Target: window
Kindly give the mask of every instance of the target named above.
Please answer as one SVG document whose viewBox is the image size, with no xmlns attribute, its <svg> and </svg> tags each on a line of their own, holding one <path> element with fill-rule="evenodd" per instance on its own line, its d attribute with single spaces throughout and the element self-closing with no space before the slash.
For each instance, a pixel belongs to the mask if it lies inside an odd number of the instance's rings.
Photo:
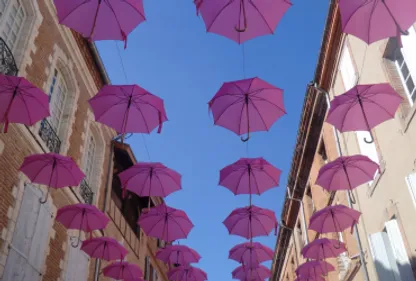
<svg viewBox="0 0 416 281">
<path fill-rule="evenodd" d="M 26 184 L 17 221 L 13 237 L 5 267 L 5 271 L 2 279 L 3 281 L 16 280 L 25 280 L 38 281 L 42 279 L 43 269 L 46 254 L 45 251 L 47 247 L 49 239 L 49 232 L 52 222 L 51 212 L 48 203 L 40 205 L 39 200 L 42 196 L 41 190 L 30 184 Z"/>
<path fill-rule="evenodd" d="M 325 164 L 326 163 L 328 162 L 328 157 L 327 157 L 325 145 L 323 140 L 322 139 L 318 152 Z"/>
<path fill-rule="evenodd" d="M 86 149 L 84 157 L 84 163 L 83 165 L 84 169 L 83 169 L 86 176 L 87 183 L 91 185 L 94 181 L 94 164 L 96 157 L 95 158 L 96 150 L 96 146 L 94 138 L 90 129 L 86 142 Z"/>
<path fill-rule="evenodd" d="M 55 68 L 54 72 L 49 89 L 49 93 L 50 111 L 51 115 L 48 119 L 56 133 L 59 135 L 59 131 L 63 115 L 63 113 L 68 92 L 66 84 L 61 73 Z"/>
<path fill-rule="evenodd" d="M 21 1 L 25 0 L 0 0 L 0 10 L 2 14 L 0 15 L 1 23 L 0 21 L 1 36 L 7 44 L 11 50 L 14 50 L 16 46 L 26 18 L 26 13 Z"/>
<path fill-rule="evenodd" d="M 78 237 L 70 237 L 68 243 L 68 263 L 66 269 L 65 281 L 86 281 L 88 277 L 89 267 L 89 261 L 88 257 L 84 252 L 80 250 L 81 246 L 80 243 L 76 249 L 70 245 L 77 242 Z"/>
<path fill-rule="evenodd" d="M 410 193 L 410 194 L 415 207 L 416 207 L 416 173 L 412 173 L 405 177 L 405 179 Z"/>
</svg>

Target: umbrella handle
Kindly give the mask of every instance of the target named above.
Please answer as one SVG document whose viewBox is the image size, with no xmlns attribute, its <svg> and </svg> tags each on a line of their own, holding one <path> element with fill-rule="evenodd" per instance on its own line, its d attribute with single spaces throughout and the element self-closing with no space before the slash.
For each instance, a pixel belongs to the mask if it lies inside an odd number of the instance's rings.
<svg viewBox="0 0 416 281">
<path fill-rule="evenodd" d="M 79 236 L 77 238 L 77 242 L 75 243 L 71 242 L 71 246 L 74 248 L 78 248 L 79 245 L 81 241 L 80 234 L 81 236 L 81 231 L 79 231 Z"/>
<path fill-rule="evenodd" d="M 374 138 L 370 130 L 369 132 L 370 136 L 370 140 L 369 140 L 366 138 L 364 138 L 364 142 L 368 144 L 370 144 L 374 142 Z"/>
<path fill-rule="evenodd" d="M 244 18 L 244 27 L 242 28 L 238 27 L 238 25 L 235 26 L 235 29 L 236 31 L 241 33 L 246 31 L 247 29 L 247 17 L 245 8 L 245 4 L 244 1 L 246 0 L 241 0 L 241 6 Z"/>
<path fill-rule="evenodd" d="M 356 199 L 353 193 L 352 194 L 352 190 L 348 190 L 348 195 L 350 198 L 352 204 L 356 204 Z"/>
<path fill-rule="evenodd" d="M 250 138 L 250 132 L 248 133 L 246 138 L 242 137 L 241 138 L 242 143 L 243 142 L 247 142 Z"/>
<path fill-rule="evenodd" d="M 40 204 L 45 204 L 47 202 L 50 190 L 50 186 L 48 186 L 47 192 L 45 197 L 44 199 L 40 198 L 39 200 Z"/>
</svg>

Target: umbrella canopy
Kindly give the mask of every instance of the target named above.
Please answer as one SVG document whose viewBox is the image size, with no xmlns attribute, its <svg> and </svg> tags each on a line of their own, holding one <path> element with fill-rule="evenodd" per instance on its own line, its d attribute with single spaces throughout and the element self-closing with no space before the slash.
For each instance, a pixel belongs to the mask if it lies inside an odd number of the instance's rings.
<svg viewBox="0 0 416 281">
<path fill-rule="evenodd" d="M 320 278 L 320 275 L 326 275 L 328 272 L 335 271 L 335 269 L 332 265 L 325 261 L 310 261 L 304 263 L 297 268 L 295 272 L 298 276 L 307 277 L 311 277 L 316 279 L 316 277 Z"/>
<path fill-rule="evenodd" d="M 285 13 L 292 5 L 289 0 L 261 1 L 263 0 L 238 0 L 234 1 L 224 0 L 194 0 L 198 10 L 201 14 L 206 26 L 207 31 L 224 36 L 240 44 L 246 41 L 262 35 L 273 34 L 278 24 Z"/>
<path fill-rule="evenodd" d="M 121 40 L 126 41 L 129 34 L 141 23 L 145 20 L 143 4 L 143 0 L 126 0 L 122 1 L 118 0 L 74 0 L 70 1 L 64 0 L 54 0 L 57 12 L 59 23 L 71 28 L 87 38 L 94 40 Z"/>
<path fill-rule="evenodd" d="M 78 238 L 78 243 L 73 247 L 77 247 L 80 240 L 81 230 L 87 232 L 91 232 L 95 230 L 104 229 L 109 222 L 109 218 L 102 212 L 98 208 L 93 205 L 85 204 L 73 204 L 60 208 L 57 213 L 56 220 L 62 224 L 68 229 L 73 229 L 80 230 Z"/>
<path fill-rule="evenodd" d="M 157 238 L 167 242 L 171 242 L 180 239 L 186 238 L 191 230 L 194 226 L 184 211 L 169 207 L 165 204 L 161 204 L 157 206 L 152 208 L 147 212 L 142 214 L 139 219 L 138 223 L 143 230 L 148 236 Z"/>
<path fill-rule="evenodd" d="M 262 265 L 256 265 L 258 266 L 250 267 L 240 266 L 235 269 L 232 271 L 232 275 L 233 279 L 237 279 L 244 280 L 244 279 L 251 280 L 263 280 L 271 277 L 271 270 L 266 267 Z"/>
<path fill-rule="evenodd" d="M 315 240 L 304 247 L 301 252 L 304 257 L 311 259 L 319 260 L 336 257 L 343 253 L 347 251 L 344 243 L 334 239 L 323 238 Z"/>
<path fill-rule="evenodd" d="M 160 134 L 163 122 L 167 121 L 166 111 L 165 113 L 164 103 L 162 99 L 150 93 L 144 89 L 136 85 L 105 85 L 98 94 L 88 101 L 94 113 L 96 121 L 104 124 L 112 128 L 121 134 L 132 133 L 145 133 L 149 134 L 157 127 Z"/>
<path fill-rule="evenodd" d="M 28 126 L 31 126 L 40 120 L 50 116 L 49 105 L 49 98 L 45 93 L 33 85 L 24 78 L 12 76 L 8 76 L 0 74 L 0 123 L 4 123 L 4 128 L 3 130 L 6 134 L 9 123 L 17 123 L 24 124 Z"/>
<path fill-rule="evenodd" d="M 245 238 L 250 239 L 254 237 L 263 236 L 268 236 L 273 229 L 277 230 L 277 220 L 274 212 L 268 209 L 260 208 L 254 205 L 253 205 L 242 208 L 238 208 L 231 212 L 231 214 L 225 219 L 223 223 L 227 228 L 230 234 L 241 236 Z"/>
<path fill-rule="evenodd" d="M 137 265 L 126 262 L 113 262 L 113 263 L 107 266 L 103 269 L 103 272 L 104 276 L 115 279 L 116 280 L 136 280 L 143 277 L 143 275 L 142 271 Z"/>
<path fill-rule="evenodd" d="M 402 98 L 389 84 L 385 83 L 383 84 L 358 85 L 343 94 L 336 97 L 331 101 L 331 106 L 326 121 L 336 127 L 340 132 L 357 131 L 369 131 L 371 134 L 371 129 L 389 119 L 393 119 L 399 106 L 402 101 Z M 370 144 L 373 140 L 367 140 Z"/>
<path fill-rule="evenodd" d="M 248 137 L 241 140 L 248 141 L 251 132 L 262 131 L 268 131 L 275 121 L 285 114 L 286 114 L 283 102 L 283 90 L 280 89 L 256 77 L 247 79 L 224 83 L 217 93 L 209 103 L 209 107 L 213 114 L 214 118 L 214 123 L 230 130 L 239 135 L 248 134 Z"/>
<path fill-rule="evenodd" d="M 123 188 L 126 188 L 141 197 L 152 196 L 165 197 L 174 192 L 181 189 L 181 175 L 175 171 L 166 167 L 160 163 L 145 163 L 138 163 L 126 170 L 120 173 L 119 175 Z"/>
<path fill-rule="evenodd" d="M 156 258 L 162 261 L 167 264 L 171 264 L 188 265 L 191 263 L 197 263 L 202 258 L 196 251 L 191 248 L 184 245 L 170 245 L 165 248 L 158 251 L 156 255 Z"/>
<path fill-rule="evenodd" d="M 281 171 L 262 158 L 241 158 L 240 160 L 224 168 L 220 172 L 220 179 L 219 184 L 227 188 L 236 195 L 241 194 L 261 194 L 269 189 L 279 185 L 279 182 Z"/>
<path fill-rule="evenodd" d="M 344 190 L 351 190 L 374 179 L 376 173 L 379 168 L 378 164 L 367 157 L 362 155 L 355 155 L 353 156 L 348 156 L 340 157 L 333 161 L 326 164 L 320 169 L 316 183 L 318 185 L 329 191 Z"/>
<path fill-rule="evenodd" d="M 297 281 L 326 281 L 325 278 L 321 277 L 322 276 L 308 277 L 304 277 L 300 276 L 302 277 L 298 277 L 294 280 Z"/>
<path fill-rule="evenodd" d="M 45 203 L 48 197 L 50 187 L 55 188 L 62 188 L 68 186 L 78 186 L 81 182 L 85 175 L 78 167 L 72 158 L 53 153 L 48 153 L 46 154 L 36 154 L 26 157 L 25 158 L 23 163 L 19 170 L 25 174 L 33 183 L 40 184 L 49 186 L 45 199 L 40 202 Z"/>
<path fill-rule="evenodd" d="M 359 218 L 361 214 L 360 212 L 342 205 L 335 205 L 333 206 L 329 206 L 313 214 L 310 219 L 309 229 L 310 229 L 322 234 L 324 233 L 341 232 L 349 228 L 352 230 L 353 226 L 358 223 Z"/>
<path fill-rule="evenodd" d="M 202 270 L 198 268 L 190 266 L 180 266 L 170 270 L 167 275 L 169 280 L 180 281 L 204 281 L 208 279 L 206 273 Z"/>
<path fill-rule="evenodd" d="M 100 237 L 98 238 L 94 238 L 83 241 L 81 248 L 86 254 L 93 258 L 97 258 L 102 259 L 108 261 L 122 259 L 127 255 L 128 251 L 116 240 L 112 238 L 104 237 Z"/>
<path fill-rule="evenodd" d="M 416 14 L 411 12 L 416 10 L 416 3 L 412 0 L 340 0 L 339 3 L 342 25 L 342 30 L 346 33 L 356 36 L 368 44 L 391 37 L 398 36 L 400 39 L 400 33 L 407 34 L 407 31 L 416 20 Z"/>
<path fill-rule="evenodd" d="M 256 242 L 248 242 L 240 244 L 233 247 L 229 252 L 229 258 L 234 260 L 245 265 L 253 265 L 261 263 L 266 261 L 273 260 L 274 252 L 273 250 L 267 247 L 260 243 Z"/>
</svg>

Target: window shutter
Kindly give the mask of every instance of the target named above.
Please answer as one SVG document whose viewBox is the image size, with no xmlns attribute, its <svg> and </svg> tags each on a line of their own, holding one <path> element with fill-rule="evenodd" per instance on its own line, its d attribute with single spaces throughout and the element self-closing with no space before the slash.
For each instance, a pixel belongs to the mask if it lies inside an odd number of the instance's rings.
<svg viewBox="0 0 416 281">
<path fill-rule="evenodd" d="M 357 74 L 351 57 L 350 53 L 346 44 L 345 43 L 341 57 L 340 64 L 340 70 L 344 85 L 346 91 L 347 91 L 354 87 L 357 79 Z"/>
<path fill-rule="evenodd" d="M 379 281 L 401 281 L 398 272 L 397 264 L 396 264 L 393 252 L 391 248 L 389 240 L 387 234 L 384 232 L 379 232 L 369 236 L 369 240 L 370 248 L 375 266 L 379 279 Z"/>
<path fill-rule="evenodd" d="M 415 29 L 413 26 L 408 29 L 409 35 L 405 36 L 401 36 L 402 43 L 403 47 L 401 50 L 406 63 L 409 69 L 411 76 L 415 82 L 416 80 L 416 52 L 415 54 L 416 46 L 416 34 Z"/>
<path fill-rule="evenodd" d="M 76 248 L 72 247 L 70 243 L 76 243 L 77 238 L 71 236 L 68 242 L 68 262 L 65 277 L 65 281 L 86 281 L 88 277 L 88 273 L 89 261 L 88 256 L 84 252 L 80 250 L 81 244 Z"/>
<path fill-rule="evenodd" d="M 399 226 L 396 219 L 394 219 L 385 223 L 386 229 L 387 229 L 387 233 L 399 271 L 400 275 L 402 281 L 415 281 L 412 270 L 406 249 L 403 240 Z"/>
<path fill-rule="evenodd" d="M 416 207 L 416 173 L 412 173 L 405 177 L 407 185 L 408 185 L 409 191 L 411 195 L 411 197 L 415 207 Z"/>
</svg>

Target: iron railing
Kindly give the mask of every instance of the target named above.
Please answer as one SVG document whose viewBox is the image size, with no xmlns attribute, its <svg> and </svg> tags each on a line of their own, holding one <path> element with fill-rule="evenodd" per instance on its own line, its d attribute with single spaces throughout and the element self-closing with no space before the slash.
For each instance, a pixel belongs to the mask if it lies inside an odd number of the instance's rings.
<svg viewBox="0 0 416 281">
<path fill-rule="evenodd" d="M 18 69 L 12 52 L 5 41 L 1 38 L 0 39 L 0 73 L 3 74 L 11 76 L 16 76 L 18 72 Z"/>
<path fill-rule="evenodd" d="M 92 204 L 93 200 L 94 193 L 92 191 L 85 179 L 83 179 L 80 185 L 80 194 L 86 204 Z"/>
<path fill-rule="evenodd" d="M 41 125 L 38 133 L 40 137 L 45 143 L 51 152 L 58 153 L 60 152 L 61 142 L 57 134 L 50 123 L 45 119 L 41 122 Z"/>
</svg>

